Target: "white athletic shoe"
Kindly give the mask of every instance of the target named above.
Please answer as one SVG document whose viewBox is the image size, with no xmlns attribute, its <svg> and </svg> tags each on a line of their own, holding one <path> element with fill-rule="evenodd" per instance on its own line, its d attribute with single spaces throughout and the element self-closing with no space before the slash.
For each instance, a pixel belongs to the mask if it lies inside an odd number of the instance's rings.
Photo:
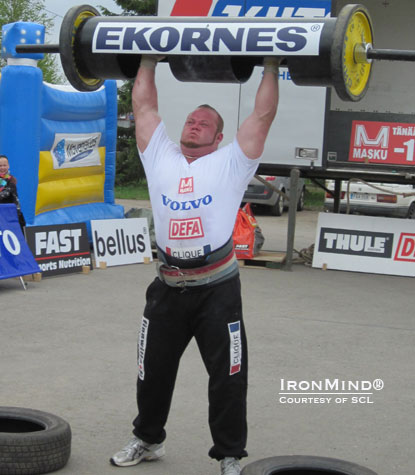
<svg viewBox="0 0 415 475">
<path fill-rule="evenodd" d="M 239 464 L 239 459 L 232 457 L 225 457 L 221 462 L 221 475 L 240 475 L 241 471 L 240 462 Z"/>
<path fill-rule="evenodd" d="M 159 444 L 149 444 L 144 442 L 136 437 L 134 437 L 129 441 L 127 445 L 113 456 L 110 460 L 111 464 L 122 467 L 135 465 L 143 461 L 150 461 L 159 459 L 165 455 L 165 449 L 163 443 Z"/>
</svg>

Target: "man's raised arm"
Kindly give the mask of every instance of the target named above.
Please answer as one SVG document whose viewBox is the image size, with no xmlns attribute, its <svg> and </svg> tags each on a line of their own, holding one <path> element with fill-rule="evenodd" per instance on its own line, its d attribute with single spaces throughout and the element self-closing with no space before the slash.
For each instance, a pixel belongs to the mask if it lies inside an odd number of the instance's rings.
<svg viewBox="0 0 415 475">
<path fill-rule="evenodd" d="M 134 84 L 132 92 L 132 101 L 135 124 L 136 138 L 138 148 L 142 153 L 146 148 L 151 138 L 161 119 L 158 113 L 158 102 L 157 91 L 155 83 L 155 69 L 159 58 L 148 55 L 142 55 L 140 66 Z"/>
<path fill-rule="evenodd" d="M 277 111 L 279 95 L 278 82 L 279 64 L 280 60 L 278 58 L 270 57 L 264 59 L 264 73 L 256 95 L 254 110 L 242 124 L 237 133 L 237 140 L 242 150 L 248 158 L 255 159 L 260 157 L 263 152 L 266 138 Z"/>
</svg>

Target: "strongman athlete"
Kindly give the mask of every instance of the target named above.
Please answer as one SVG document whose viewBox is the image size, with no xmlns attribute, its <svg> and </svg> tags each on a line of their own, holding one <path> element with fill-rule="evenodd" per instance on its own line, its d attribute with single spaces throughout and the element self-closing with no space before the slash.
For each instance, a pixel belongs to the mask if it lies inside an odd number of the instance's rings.
<svg viewBox="0 0 415 475">
<path fill-rule="evenodd" d="M 256 171 L 268 132 L 276 114 L 278 101 L 278 59 L 268 57 L 264 62 L 264 73 L 256 95 L 254 110 L 241 126 L 232 143 L 219 149 L 223 136 L 223 120 L 217 111 L 208 105 L 201 105 L 187 117 L 178 146 L 168 138 L 165 127 L 158 113 L 158 103 L 155 82 L 156 56 L 143 56 L 132 93 L 137 143 L 147 178 L 154 217 L 159 260 L 157 277 L 147 289 L 146 304 L 139 334 L 137 393 L 138 414 L 133 423 L 133 437 L 125 447 L 110 459 L 115 466 L 131 466 L 145 460 L 153 460 L 164 456 L 165 429 L 180 359 L 191 338 L 195 338 L 209 376 L 209 423 L 213 441 L 209 455 L 221 462 L 221 475 L 240 475 L 239 459 L 246 456 L 247 425 L 246 419 L 247 367 L 247 347 L 243 320 L 238 266 L 233 252 L 232 233 L 237 212 L 246 187 Z"/>
</svg>

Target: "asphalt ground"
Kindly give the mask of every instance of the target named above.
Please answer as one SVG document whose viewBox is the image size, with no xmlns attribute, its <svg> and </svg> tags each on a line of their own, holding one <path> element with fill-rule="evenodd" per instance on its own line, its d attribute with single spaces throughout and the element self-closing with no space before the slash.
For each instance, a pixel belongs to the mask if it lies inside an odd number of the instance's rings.
<svg viewBox="0 0 415 475">
<path fill-rule="evenodd" d="M 415 419 L 414 282 L 413 278 L 315 269 L 296 261 L 291 270 L 241 268 L 245 323 L 249 340 L 248 456 L 241 465 L 266 457 L 299 454 L 338 458 L 362 465 L 381 475 L 410 475 L 414 474 Z M 183 358 L 167 428 L 166 458 L 126 469 L 110 466 L 107 459 L 127 442 L 131 434 L 131 422 L 135 415 L 136 346 L 146 287 L 155 275 L 155 263 L 97 269 L 88 274 L 76 274 L 46 278 L 39 282 L 30 282 L 25 292 L 17 279 L 0 280 L 0 405 L 31 408 L 56 414 L 70 423 L 73 435 L 71 457 L 61 474 L 95 475 L 144 473 L 148 475 L 219 475 L 219 464 L 207 456 L 211 441 L 207 420 L 207 376 L 194 341 L 190 344 Z M 356 382 L 363 386 L 379 379 L 383 381 L 383 389 L 373 389 L 357 403 L 352 402 L 352 395 L 341 395 L 341 387 L 332 395 L 305 395 L 308 383 L 328 380 L 329 384 Z M 264 250 L 285 250 L 287 215 L 280 218 L 257 216 L 265 236 Z M 295 249 L 306 248 L 314 242 L 317 213 L 304 211 L 297 214 Z M 123 202 L 129 208 L 143 203 Z M 290 395 L 281 395 L 289 387 Z M 296 388 L 301 395 L 292 395 Z"/>
</svg>

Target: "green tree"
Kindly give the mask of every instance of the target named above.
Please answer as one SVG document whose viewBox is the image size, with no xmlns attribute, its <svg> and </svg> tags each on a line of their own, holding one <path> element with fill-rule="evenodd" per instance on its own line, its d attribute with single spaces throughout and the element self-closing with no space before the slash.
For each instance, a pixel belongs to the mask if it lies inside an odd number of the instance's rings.
<svg viewBox="0 0 415 475">
<path fill-rule="evenodd" d="M 128 128 L 122 127 L 118 127 L 117 136 L 116 178 L 115 181 L 116 185 L 128 185 L 137 184 L 143 180 L 145 176 L 138 154 L 135 137 L 134 125 Z M 136 16 L 157 15 L 157 0 L 114 0 L 115 4 L 122 8 L 121 16 Z M 132 112 L 131 91 L 132 91 L 133 81 L 125 81 L 122 86 L 118 89 L 118 114 L 128 114 Z M 103 15 L 109 16 L 120 15 L 112 12 L 103 6 L 98 7 Z"/>
<path fill-rule="evenodd" d="M 0 25 L 21 21 L 26 22 L 31 22 L 44 25 L 47 33 L 53 26 L 53 19 L 49 18 L 44 9 L 44 0 L 0 0 Z M 38 66 L 42 69 L 45 81 L 52 83 L 62 82 L 62 77 L 60 73 L 56 55 L 45 55 L 44 59 L 38 62 Z M 4 67 L 7 61 L 0 59 L 0 67 Z"/>
</svg>

